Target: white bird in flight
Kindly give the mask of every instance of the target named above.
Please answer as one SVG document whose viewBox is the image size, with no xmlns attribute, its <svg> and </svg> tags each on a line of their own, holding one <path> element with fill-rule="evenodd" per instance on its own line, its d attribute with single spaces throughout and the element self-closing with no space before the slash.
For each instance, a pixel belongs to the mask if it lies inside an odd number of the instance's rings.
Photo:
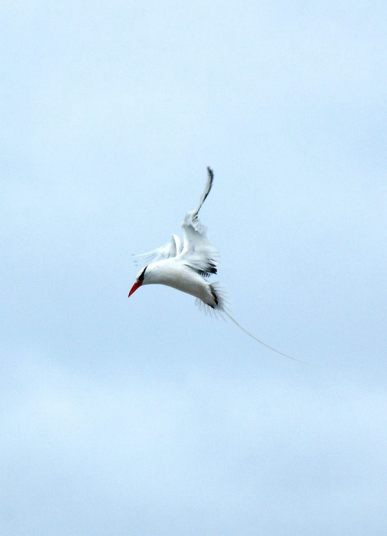
<svg viewBox="0 0 387 536">
<path fill-rule="evenodd" d="M 162 246 L 146 253 L 134 256 L 148 262 L 139 272 L 134 283 L 129 292 L 128 298 L 141 286 L 152 284 L 161 284 L 169 286 L 196 297 L 199 304 L 204 304 L 205 308 L 225 315 L 244 332 L 249 336 L 270 350 L 285 357 L 298 361 L 297 359 L 278 350 L 267 344 L 248 331 L 235 320 L 226 308 L 224 296 L 216 282 L 209 283 L 208 278 L 217 273 L 217 267 L 219 255 L 216 249 L 208 240 L 206 234 L 206 229 L 200 222 L 198 216 L 200 210 L 211 190 L 214 179 L 212 168 L 207 168 L 208 175 L 207 182 L 197 208 L 187 213 L 182 224 L 184 235 L 182 240 L 174 233 L 169 242 Z"/>
</svg>

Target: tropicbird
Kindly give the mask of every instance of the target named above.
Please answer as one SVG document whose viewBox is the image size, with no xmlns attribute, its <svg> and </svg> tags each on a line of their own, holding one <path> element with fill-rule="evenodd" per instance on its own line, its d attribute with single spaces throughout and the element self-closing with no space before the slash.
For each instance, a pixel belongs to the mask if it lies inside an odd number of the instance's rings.
<svg viewBox="0 0 387 536">
<path fill-rule="evenodd" d="M 182 224 L 183 232 L 183 239 L 174 233 L 169 242 L 149 252 L 134 256 L 148 263 L 137 274 L 136 279 L 129 292 L 128 298 L 141 286 L 152 284 L 163 284 L 196 297 L 198 303 L 204 305 L 206 309 L 218 312 L 226 316 L 247 335 L 270 350 L 282 356 L 298 361 L 298 359 L 282 352 L 262 341 L 242 326 L 230 313 L 226 308 L 224 294 L 218 284 L 208 282 L 208 278 L 217 273 L 217 268 L 219 256 L 217 250 L 207 239 L 206 228 L 200 223 L 198 215 L 213 186 L 214 174 L 211 168 L 207 167 L 207 181 L 197 208 L 187 213 Z"/>
</svg>

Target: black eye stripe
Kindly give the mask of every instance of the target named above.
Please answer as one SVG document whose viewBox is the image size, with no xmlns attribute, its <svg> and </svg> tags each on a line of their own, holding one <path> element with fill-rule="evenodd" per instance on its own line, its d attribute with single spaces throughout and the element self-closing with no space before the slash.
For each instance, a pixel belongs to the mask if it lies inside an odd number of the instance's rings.
<svg viewBox="0 0 387 536">
<path fill-rule="evenodd" d="M 147 267 L 146 265 L 144 269 L 138 278 L 139 281 L 143 281 L 144 280 L 145 272 L 147 268 Z"/>
</svg>

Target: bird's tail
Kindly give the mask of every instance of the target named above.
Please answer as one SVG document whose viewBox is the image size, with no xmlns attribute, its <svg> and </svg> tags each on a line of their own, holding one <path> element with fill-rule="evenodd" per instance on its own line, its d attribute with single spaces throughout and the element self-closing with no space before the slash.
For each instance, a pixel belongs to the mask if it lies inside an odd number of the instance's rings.
<svg viewBox="0 0 387 536">
<path fill-rule="evenodd" d="M 227 301 L 225 293 L 218 283 L 215 282 L 208 285 L 212 296 L 212 303 L 206 303 L 199 299 L 196 300 L 198 305 L 204 309 L 206 313 L 212 314 L 216 316 L 225 316 L 235 324 L 240 330 L 260 344 L 277 354 L 297 362 L 304 362 L 296 358 L 280 351 L 261 340 L 250 332 L 235 319 L 230 313 L 227 306 Z"/>
<path fill-rule="evenodd" d="M 225 315 L 241 330 L 247 335 L 256 341 L 260 344 L 269 349 L 273 352 L 277 354 L 287 358 L 295 361 L 302 362 L 302 361 L 294 357 L 284 353 L 269 345 L 258 338 L 241 325 L 226 309 L 223 309 L 222 311 L 224 315 Z"/>
</svg>

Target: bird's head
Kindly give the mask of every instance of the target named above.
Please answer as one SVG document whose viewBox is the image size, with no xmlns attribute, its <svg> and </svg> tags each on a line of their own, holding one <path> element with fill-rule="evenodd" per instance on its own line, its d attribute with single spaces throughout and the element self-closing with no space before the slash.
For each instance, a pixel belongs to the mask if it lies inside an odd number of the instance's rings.
<svg viewBox="0 0 387 536">
<path fill-rule="evenodd" d="M 138 288 L 144 284 L 147 284 L 148 280 L 148 275 L 147 270 L 148 266 L 146 266 L 141 269 L 136 278 L 136 280 L 132 286 L 128 294 L 129 298 Z"/>
<path fill-rule="evenodd" d="M 144 285 L 158 282 L 157 276 L 158 272 L 158 263 L 151 263 L 142 268 L 138 274 L 134 283 L 129 292 L 128 297 L 130 297 L 140 286 Z"/>
</svg>

